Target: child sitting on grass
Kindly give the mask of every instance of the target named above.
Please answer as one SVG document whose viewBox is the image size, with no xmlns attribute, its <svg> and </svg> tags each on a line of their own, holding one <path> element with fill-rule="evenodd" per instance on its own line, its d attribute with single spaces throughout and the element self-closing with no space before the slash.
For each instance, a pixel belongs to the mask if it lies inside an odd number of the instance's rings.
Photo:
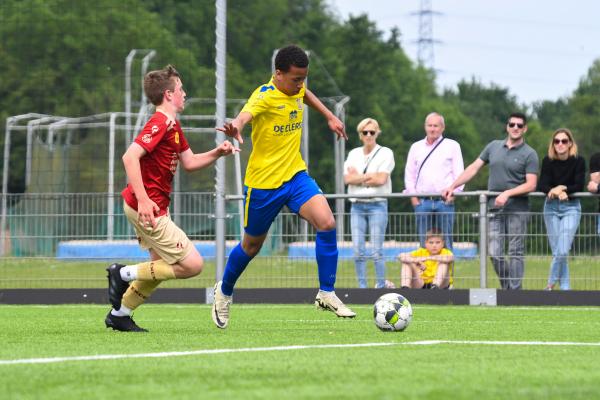
<svg viewBox="0 0 600 400">
<path fill-rule="evenodd" d="M 426 233 L 425 248 L 421 248 L 409 253 L 401 253 L 398 257 L 402 264 L 401 275 L 401 284 L 402 288 L 443 289 L 448 289 L 452 283 L 451 268 L 454 258 L 453 254 L 449 249 L 445 248 L 442 232 L 437 228 L 433 228 Z"/>
</svg>

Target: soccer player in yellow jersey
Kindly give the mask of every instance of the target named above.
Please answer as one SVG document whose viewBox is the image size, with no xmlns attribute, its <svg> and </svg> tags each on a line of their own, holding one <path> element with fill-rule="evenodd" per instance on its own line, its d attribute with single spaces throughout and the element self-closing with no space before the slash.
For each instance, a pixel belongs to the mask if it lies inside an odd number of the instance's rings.
<svg viewBox="0 0 600 400">
<path fill-rule="evenodd" d="M 275 59 L 275 72 L 270 81 L 255 90 L 242 110 L 234 120 L 217 129 L 243 143 L 242 130 L 247 123 L 252 122 L 252 139 L 253 149 L 249 159 L 245 177 L 244 204 L 244 235 L 242 241 L 230 253 L 223 277 L 215 286 L 212 319 L 219 328 L 226 328 L 229 321 L 229 309 L 232 299 L 234 285 L 249 263 L 262 247 L 271 224 L 284 205 L 310 223 L 316 230 L 316 254 L 320 287 L 315 302 L 317 308 L 334 312 L 339 317 L 355 317 L 355 313 L 342 303 L 334 291 L 338 254 L 334 216 L 318 185 L 306 172 L 307 167 L 300 154 L 300 147 L 304 107 L 308 105 L 323 115 L 327 120 L 329 128 L 340 138 L 347 139 L 343 123 L 310 91 L 303 86 L 307 76 L 309 60 L 304 50 L 292 44 L 279 50 Z"/>
<path fill-rule="evenodd" d="M 401 253 L 398 257 L 402 263 L 401 278 L 401 282 L 402 288 L 444 289 L 447 289 L 452 284 L 451 271 L 451 267 L 454 260 L 453 254 L 449 249 L 445 248 L 442 232 L 437 228 L 433 228 L 426 233 L 425 244 L 425 248 L 421 248 L 409 253 Z"/>
</svg>

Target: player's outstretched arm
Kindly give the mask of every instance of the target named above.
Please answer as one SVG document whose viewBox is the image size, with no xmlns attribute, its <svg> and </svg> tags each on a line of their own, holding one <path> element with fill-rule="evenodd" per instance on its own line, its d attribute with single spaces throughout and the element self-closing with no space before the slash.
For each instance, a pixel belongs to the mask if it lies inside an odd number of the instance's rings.
<svg viewBox="0 0 600 400">
<path fill-rule="evenodd" d="M 204 153 L 194 154 L 190 148 L 180 154 L 180 159 L 185 170 L 188 171 L 194 171 L 205 167 L 211 164 L 219 158 L 219 157 L 229 155 L 240 151 L 240 149 L 235 147 L 231 142 L 226 140 L 214 149 Z"/>
<path fill-rule="evenodd" d="M 335 133 L 338 139 L 343 138 L 347 140 L 348 138 L 347 133 L 346 135 L 344 124 L 322 103 L 310 90 L 306 89 L 304 99 L 304 103 L 308 105 L 312 108 L 318 111 L 327 119 L 328 125 L 331 131 Z"/>
<path fill-rule="evenodd" d="M 441 194 L 444 199 L 448 201 L 453 200 L 454 194 L 454 190 L 458 187 L 463 185 L 470 181 L 485 164 L 484 161 L 479 158 L 477 158 L 474 162 L 469 165 L 458 177 L 452 184 L 451 186 L 443 190 Z"/>
<path fill-rule="evenodd" d="M 239 113 L 237 117 L 229 123 L 225 123 L 222 128 L 217 127 L 216 130 L 223 132 L 227 136 L 235 138 L 239 143 L 243 143 L 243 139 L 241 134 L 243 130 L 244 126 L 252 120 L 252 114 L 244 111 Z"/>
</svg>

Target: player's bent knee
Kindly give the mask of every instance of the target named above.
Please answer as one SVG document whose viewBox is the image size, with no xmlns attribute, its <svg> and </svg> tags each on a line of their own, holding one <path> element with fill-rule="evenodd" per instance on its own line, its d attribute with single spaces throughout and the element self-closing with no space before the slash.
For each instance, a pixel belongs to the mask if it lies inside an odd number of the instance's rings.
<svg viewBox="0 0 600 400">
<path fill-rule="evenodd" d="M 190 271 L 190 277 L 199 275 L 203 270 L 204 263 L 202 257 L 200 257 L 199 261 L 191 266 Z"/>
<path fill-rule="evenodd" d="M 203 264 L 201 262 L 200 264 L 186 265 L 188 266 L 184 267 L 183 274 L 182 278 L 190 278 L 198 275 L 202 272 L 203 268 Z"/>
<path fill-rule="evenodd" d="M 336 228 L 335 218 L 331 217 L 326 219 L 322 221 L 316 221 L 316 229 L 319 231 L 330 231 Z"/>
<path fill-rule="evenodd" d="M 243 247 L 244 252 L 248 255 L 246 256 L 252 257 L 256 256 L 262 247 L 262 244 L 256 245 L 252 244 L 254 245 L 248 245 L 245 247 Z"/>
<path fill-rule="evenodd" d="M 245 237 L 241 244 L 242 249 L 247 256 L 252 257 L 256 256 L 261 249 L 264 242 L 264 238 L 263 240 L 257 240 L 253 239 L 251 240 Z"/>
<path fill-rule="evenodd" d="M 190 254 L 185 258 L 177 264 L 176 273 L 177 278 L 182 279 L 190 278 L 198 275 L 203 271 L 204 261 L 202 256 L 199 253 L 195 252 Z"/>
</svg>

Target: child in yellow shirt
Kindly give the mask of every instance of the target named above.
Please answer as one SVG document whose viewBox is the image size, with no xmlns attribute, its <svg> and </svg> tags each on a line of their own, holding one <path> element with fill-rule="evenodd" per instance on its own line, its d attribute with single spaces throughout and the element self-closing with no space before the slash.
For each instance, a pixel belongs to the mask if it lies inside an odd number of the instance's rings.
<svg viewBox="0 0 600 400">
<path fill-rule="evenodd" d="M 447 289 L 453 283 L 450 274 L 452 264 L 454 260 L 453 254 L 449 249 L 445 248 L 442 232 L 437 228 L 433 228 L 426 233 L 425 248 L 421 248 L 409 253 L 401 253 L 398 257 L 402 264 L 401 275 L 401 288 L 445 289 Z"/>
</svg>

